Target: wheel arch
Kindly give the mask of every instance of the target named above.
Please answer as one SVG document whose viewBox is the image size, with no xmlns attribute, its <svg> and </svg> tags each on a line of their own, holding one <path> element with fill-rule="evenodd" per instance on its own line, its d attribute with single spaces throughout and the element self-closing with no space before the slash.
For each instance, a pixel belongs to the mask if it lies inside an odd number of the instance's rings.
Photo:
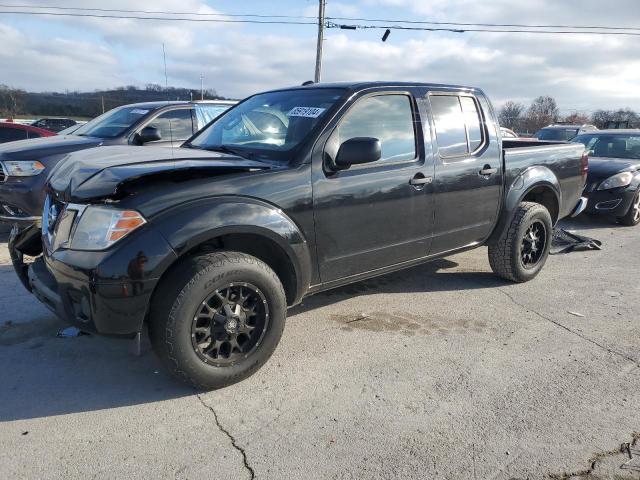
<svg viewBox="0 0 640 480">
<path fill-rule="evenodd" d="M 526 201 L 538 203 L 544 206 L 550 213 L 553 226 L 559 220 L 562 197 L 562 193 L 559 182 L 556 176 L 547 166 L 534 166 L 523 171 L 514 179 L 505 194 L 505 199 L 499 220 L 487 243 L 492 243 L 498 240 L 509 225 L 515 214 L 517 208 L 520 203 Z"/>
<path fill-rule="evenodd" d="M 156 227 L 167 240 L 176 253 L 176 258 L 161 275 L 158 284 L 171 275 L 172 268 L 186 258 L 203 253 L 219 250 L 230 250 L 249 254 L 263 261 L 272 268 L 281 281 L 285 290 L 288 305 L 296 305 L 309 288 L 311 275 L 311 257 L 309 247 L 302 231 L 291 218 L 281 210 L 263 202 L 250 199 L 235 198 L 231 200 L 202 202 L 182 206 L 162 215 Z"/>
</svg>

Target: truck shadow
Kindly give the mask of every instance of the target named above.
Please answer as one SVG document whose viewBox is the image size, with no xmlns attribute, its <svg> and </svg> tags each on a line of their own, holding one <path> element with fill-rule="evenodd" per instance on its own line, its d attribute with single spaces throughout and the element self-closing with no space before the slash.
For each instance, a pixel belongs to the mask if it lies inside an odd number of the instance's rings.
<svg viewBox="0 0 640 480">
<path fill-rule="evenodd" d="M 442 292 L 492 288 L 511 284 L 489 271 L 445 271 L 458 267 L 458 263 L 447 258 L 443 258 L 421 265 L 323 292 L 306 298 L 303 303 L 289 310 L 290 316 L 326 306 L 353 296 L 373 294 L 429 292 Z"/>
<path fill-rule="evenodd" d="M 166 372 L 153 353 L 147 340 L 143 339 L 142 355 L 138 357 L 131 353 L 132 342 L 92 335 L 69 338 L 57 338 L 56 333 L 66 325 L 45 309 L 27 292 L 19 296 L 16 308 L 7 308 L 7 296 L 1 297 L 4 311 L 25 311 L 25 316 L 3 315 L 0 324 L 0 363 L 4 366 L 0 371 L 0 422 L 60 415 L 137 405 L 192 395 L 196 392 L 172 379 Z M 379 293 L 445 291 L 499 286 L 506 283 L 488 272 L 436 272 L 456 267 L 457 263 L 445 258 L 431 263 L 312 296 L 305 300 L 304 305 L 291 309 L 290 315 L 321 307 L 351 296 Z M 4 291 L 20 291 L 21 287 L 10 266 L 0 264 L 0 277 Z"/>
</svg>

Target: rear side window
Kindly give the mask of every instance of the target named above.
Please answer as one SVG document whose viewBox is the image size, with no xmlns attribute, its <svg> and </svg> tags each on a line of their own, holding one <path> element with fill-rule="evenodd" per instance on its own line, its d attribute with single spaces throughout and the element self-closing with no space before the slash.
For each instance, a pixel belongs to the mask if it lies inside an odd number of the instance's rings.
<svg viewBox="0 0 640 480">
<path fill-rule="evenodd" d="M 406 95 L 398 94 L 387 94 L 367 97 L 359 101 L 349 110 L 332 136 L 332 140 L 337 140 L 337 146 L 352 138 L 361 137 L 371 137 L 380 140 L 382 151 L 381 161 L 395 162 L 412 160 L 416 158 L 416 144 L 413 117 L 410 98 Z"/>
<path fill-rule="evenodd" d="M 0 143 L 2 143 L 19 140 L 28 139 L 26 130 L 19 129 L 10 127 L 0 127 Z"/>
<path fill-rule="evenodd" d="M 232 105 L 222 104 L 196 104 L 194 107 L 196 115 L 197 124 L 196 129 L 200 130 L 212 120 L 217 117 L 228 109 Z"/>
<path fill-rule="evenodd" d="M 430 100 L 434 121 L 440 156 L 445 157 L 452 157 L 466 155 L 478 149 L 483 144 L 483 132 L 480 114 L 477 104 L 472 97 L 451 95 L 431 95 Z"/>
</svg>

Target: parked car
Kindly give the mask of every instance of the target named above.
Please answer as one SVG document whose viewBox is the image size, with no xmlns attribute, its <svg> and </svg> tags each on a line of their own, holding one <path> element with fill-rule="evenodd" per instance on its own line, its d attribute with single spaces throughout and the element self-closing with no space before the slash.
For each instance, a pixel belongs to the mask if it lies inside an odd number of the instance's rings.
<svg viewBox="0 0 640 480">
<path fill-rule="evenodd" d="M 610 215 L 617 218 L 620 223 L 630 226 L 640 224 L 640 130 L 615 130 L 603 130 L 581 134 L 572 140 L 585 145 L 589 153 L 589 172 L 584 195 L 589 198 L 586 213 Z"/>
<path fill-rule="evenodd" d="M 67 118 L 42 118 L 35 121 L 30 125 L 35 127 L 49 130 L 56 133 L 73 126 L 77 123 L 75 120 Z"/>
<path fill-rule="evenodd" d="M 71 135 L 61 135 L 48 139 L 31 140 L 0 146 L 0 220 L 12 222 L 32 222 L 40 219 L 44 198 L 44 187 L 47 176 L 56 164 L 67 157 L 71 152 L 109 145 L 151 145 L 169 147 L 178 146 L 210 121 L 236 102 L 223 101 L 169 102 L 157 102 L 132 104 L 113 109 L 74 130 Z"/>
<path fill-rule="evenodd" d="M 0 143 L 4 143 L 33 138 L 47 137 L 56 135 L 55 133 L 47 130 L 27 125 L 10 122 L 0 122 Z"/>
<path fill-rule="evenodd" d="M 48 183 L 41 231 L 33 225 L 12 235 L 9 246 L 16 272 L 34 295 L 62 318 L 88 331 L 136 338 L 147 323 L 155 352 L 174 375 L 200 388 L 216 388 L 234 383 L 254 373 L 271 356 L 283 332 L 287 308 L 308 295 L 487 244 L 492 271 L 513 282 L 524 282 L 536 277 L 548 257 L 554 222 L 584 208 L 580 196 L 587 175 L 583 145 L 502 141 L 493 109 L 481 89 L 420 83 L 361 83 L 315 84 L 257 94 L 234 106 L 178 149 L 108 147 L 74 153 L 53 172 Z M 21 255 L 42 255 L 27 267 Z"/>
<path fill-rule="evenodd" d="M 535 136 L 538 140 L 557 141 L 570 141 L 579 134 L 598 129 L 593 125 L 584 125 L 562 124 L 554 124 L 543 128 L 536 133 Z"/>
</svg>

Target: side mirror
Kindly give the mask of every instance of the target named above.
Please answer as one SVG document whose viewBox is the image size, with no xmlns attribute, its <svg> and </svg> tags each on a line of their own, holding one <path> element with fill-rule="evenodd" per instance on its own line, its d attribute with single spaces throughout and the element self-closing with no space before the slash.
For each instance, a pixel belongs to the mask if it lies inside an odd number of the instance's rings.
<svg viewBox="0 0 640 480">
<path fill-rule="evenodd" d="M 377 138 L 365 137 L 356 137 L 348 140 L 341 144 L 336 157 L 335 162 L 337 169 L 347 169 L 352 165 L 369 163 L 377 161 L 381 158 L 381 143 Z"/>
<path fill-rule="evenodd" d="M 138 137 L 141 143 L 145 143 L 154 141 L 158 141 L 162 139 L 162 137 L 158 128 L 150 126 L 146 126 L 148 127 L 143 128 L 138 135 Z"/>
</svg>

